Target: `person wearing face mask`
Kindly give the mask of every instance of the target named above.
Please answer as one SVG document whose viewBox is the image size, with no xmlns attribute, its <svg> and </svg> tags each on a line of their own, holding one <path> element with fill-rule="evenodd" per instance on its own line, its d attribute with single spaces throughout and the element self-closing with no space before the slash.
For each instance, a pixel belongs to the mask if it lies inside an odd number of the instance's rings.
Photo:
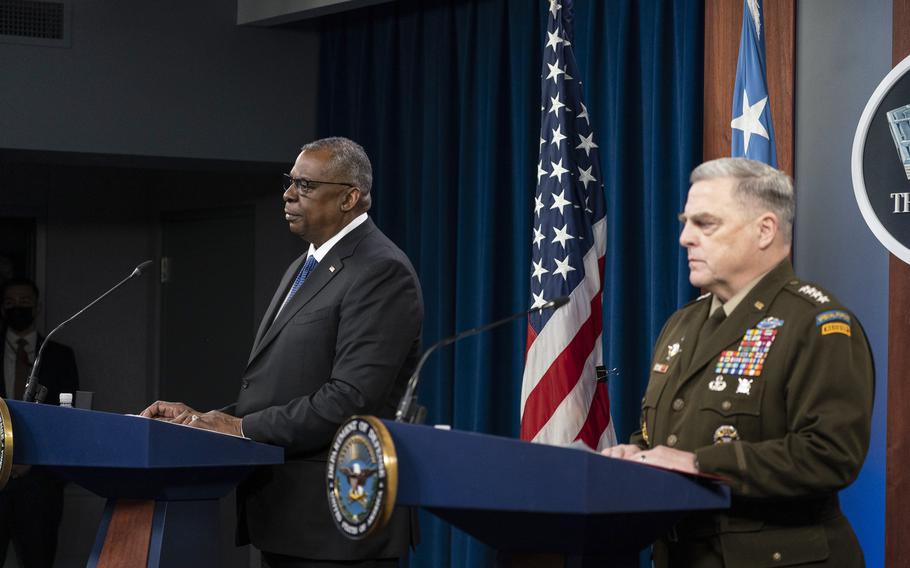
<svg viewBox="0 0 910 568">
<path fill-rule="evenodd" d="M 20 564 L 27 568 L 53 566 L 63 503 L 63 482 L 44 469 L 15 466 L 10 481 L 0 493 L 0 567 L 4 562 L 11 541 Z M 0 334 L 4 341 L 0 386 L 0 398 L 21 400 L 34 359 L 44 340 L 36 328 L 36 318 L 39 312 L 39 290 L 33 281 L 22 278 L 13 278 L 3 283 L 0 310 Z M 39 380 L 48 390 L 46 403 L 57 404 L 61 392 L 75 393 L 78 388 L 78 374 L 73 349 L 52 341 L 45 347 Z"/>
</svg>

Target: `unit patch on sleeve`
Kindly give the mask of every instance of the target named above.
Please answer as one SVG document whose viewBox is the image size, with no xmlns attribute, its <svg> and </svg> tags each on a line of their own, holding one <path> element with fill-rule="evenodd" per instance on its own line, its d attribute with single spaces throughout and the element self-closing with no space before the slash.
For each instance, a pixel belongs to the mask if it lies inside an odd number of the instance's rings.
<svg viewBox="0 0 910 568">
<path fill-rule="evenodd" d="M 851 322 L 851 317 L 847 312 L 840 310 L 831 310 L 820 313 L 816 317 L 816 325 L 819 327 L 826 323 L 837 321 L 843 322 L 849 325 Z"/>
<path fill-rule="evenodd" d="M 852 336 L 851 325 L 851 317 L 847 312 L 840 310 L 830 310 L 816 315 L 816 326 L 820 328 L 821 335 L 840 334 L 848 336 Z"/>
<path fill-rule="evenodd" d="M 849 324 L 838 322 L 832 322 L 821 325 L 821 335 L 840 334 L 848 336 L 852 336 L 851 328 Z"/>
</svg>

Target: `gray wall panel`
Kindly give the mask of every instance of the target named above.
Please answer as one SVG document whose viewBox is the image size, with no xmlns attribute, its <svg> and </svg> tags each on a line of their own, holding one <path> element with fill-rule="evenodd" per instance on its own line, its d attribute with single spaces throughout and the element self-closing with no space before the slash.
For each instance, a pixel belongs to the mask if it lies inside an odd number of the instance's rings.
<svg viewBox="0 0 910 568">
<path fill-rule="evenodd" d="M 145 2 L 73 1 L 72 48 L 0 44 L 0 148 L 9 148 L 260 161 L 283 161 L 315 132 L 315 81 L 318 77 L 318 33 L 303 30 L 236 26 L 236 3 L 216 0 Z"/>
<path fill-rule="evenodd" d="M 795 241 L 795 269 L 802 278 L 816 281 L 829 289 L 859 316 L 870 339 L 877 367 L 875 411 L 871 449 L 859 479 L 842 494 L 842 504 L 860 538 L 869 566 L 883 566 L 884 541 L 885 419 L 887 385 L 888 255 L 864 224 L 853 195 L 850 168 L 850 158 L 854 131 L 866 101 L 878 83 L 891 68 L 891 2 L 887 0 L 856 2 L 849 0 L 801 0 L 797 5 L 796 150 L 797 219 Z"/>
</svg>

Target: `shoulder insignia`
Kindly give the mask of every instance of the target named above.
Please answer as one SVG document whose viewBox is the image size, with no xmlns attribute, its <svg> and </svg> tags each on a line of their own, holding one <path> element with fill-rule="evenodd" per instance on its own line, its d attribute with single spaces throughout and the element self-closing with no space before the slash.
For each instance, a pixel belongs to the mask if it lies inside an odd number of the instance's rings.
<svg viewBox="0 0 910 568">
<path fill-rule="evenodd" d="M 837 300 L 830 295 L 827 291 L 813 284 L 794 279 L 789 282 L 785 289 L 797 296 L 800 297 L 814 305 L 819 306 L 831 303 L 838 304 Z"/>
<path fill-rule="evenodd" d="M 851 324 L 852 320 L 850 314 L 842 310 L 830 310 L 818 314 L 815 319 L 816 325 L 820 330 L 821 335 L 840 334 L 848 336 L 852 336 Z"/>
<path fill-rule="evenodd" d="M 842 322 L 834 322 L 830 323 L 824 324 L 821 327 L 821 335 L 842 334 L 849 337 L 852 336 L 852 331 L 850 325 Z"/>
<path fill-rule="evenodd" d="M 798 289 L 799 293 L 803 294 L 812 299 L 819 304 L 824 304 L 829 302 L 830 298 L 821 291 L 815 287 L 809 284 L 805 284 Z"/>
<path fill-rule="evenodd" d="M 840 310 L 831 310 L 820 313 L 816 317 L 816 326 L 819 327 L 827 323 L 836 321 L 843 322 L 847 324 L 851 324 L 851 317 L 847 312 Z"/>
</svg>

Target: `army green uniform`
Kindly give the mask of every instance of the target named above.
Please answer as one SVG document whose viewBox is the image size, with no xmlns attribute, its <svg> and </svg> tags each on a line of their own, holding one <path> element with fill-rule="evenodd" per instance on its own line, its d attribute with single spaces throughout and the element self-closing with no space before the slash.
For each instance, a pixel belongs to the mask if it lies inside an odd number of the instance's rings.
<svg viewBox="0 0 910 568">
<path fill-rule="evenodd" d="M 642 411 L 642 427 L 630 441 L 644 448 L 664 445 L 695 453 L 700 471 L 728 478 L 733 494 L 731 510 L 720 513 L 699 513 L 683 521 L 654 547 L 655 565 L 748 567 L 753 566 L 863 566 L 862 552 L 849 523 L 838 508 L 837 492 L 856 478 L 868 449 L 875 374 L 867 339 L 857 319 L 824 290 L 795 278 L 790 262 L 786 260 L 760 280 L 727 318 L 698 346 L 697 335 L 709 316 L 710 296 L 693 301 L 671 316 L 657 341 Z"/>
</svg>

